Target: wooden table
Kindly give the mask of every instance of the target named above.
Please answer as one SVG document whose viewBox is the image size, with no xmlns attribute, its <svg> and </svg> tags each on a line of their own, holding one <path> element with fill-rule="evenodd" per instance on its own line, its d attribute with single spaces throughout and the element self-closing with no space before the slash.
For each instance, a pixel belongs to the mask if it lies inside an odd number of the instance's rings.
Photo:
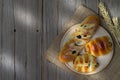
<svg viewBox="0 0 120 80">
<path fill-rule="evenodd" d="M 43 57 L 44 53 L 50 45 L 53 41 L 54 43 L 54 38 L 62 31 L 64 23 L 69 19 L 76 9 L 80 4 L 83 4 L 99 14 L 99 11 L 97 7 L 99 0 L 0 0 L 0 80 L 80 80 L 75 77 L 64 71 L 53 64 L 47 61 L 47 63 L 43 63 L 44 59 Z M 112 16 L 115 16 L 120 17 L 120 0 L 102 0 L 107 6 L 110 10 Z M 114 79 L 111 75 L 111 80 L 117 80 L 118 76 L 114 77 Z M 83 80 L 90 80 L 92 79 L 86 78 Z M 117 72 L 117 75 L 120 75 L 120 72 Z M 104 80 L 104 76 L 103 75 L 103 80 Z M 119 58 L 118 63 L 120 60 Z"/>
</svg>

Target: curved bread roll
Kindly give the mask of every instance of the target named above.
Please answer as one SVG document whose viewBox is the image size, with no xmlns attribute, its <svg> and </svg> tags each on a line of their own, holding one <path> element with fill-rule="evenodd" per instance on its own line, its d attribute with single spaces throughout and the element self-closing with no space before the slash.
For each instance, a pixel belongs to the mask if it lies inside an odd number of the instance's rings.
<svg viewBox="0 0 120 80">
<path fill-rule="evenodd" d="M 63 48 L 61 50 L 59 54 L 59 60 L 62 62 L 68 62 L 74 60 L 77 55 L 85 45 L 90 39 L 96 31 L 99 25 L 99 18 L 100 17 L 96 16 L 92 15 L 94 16 L 89 16 L 81 23 L 74 26 L 78 26 L 75 31 L 75 33 L 74 31 L 70 37 L 70 39 L 68 39 L 68 40 L 65 44 Z"/>
<path fill-rule="evenodd" d="M 103 36 L 101 37 L 100 37 L 90 41 L 90 42 L 86 44 L 85 49 L 85 51 L 89 53 L 89 54 L 93 54 L 92 55 L 97 57 L 98 56 L 104 55 L 108 53 L 112 50 L 112 43 L 110 41 L 108 36 Z"/>
<path fill-rule="evenodd" d="M 91 55 L 87 54 L 83 54 L 78 56 L 75 58 L 73 65 L 74 63 L 74 67 L 76 71 L 86 73 L 93 72 L 98 66 L 98 64 L 95 57 Z"/>
</svg>

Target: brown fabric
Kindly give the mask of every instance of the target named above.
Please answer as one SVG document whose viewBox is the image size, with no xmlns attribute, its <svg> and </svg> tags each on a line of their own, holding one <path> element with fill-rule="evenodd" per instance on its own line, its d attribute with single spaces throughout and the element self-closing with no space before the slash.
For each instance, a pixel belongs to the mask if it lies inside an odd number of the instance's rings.
<svg viewBox="0 0 120 80">
<path fill-rule="evenodd" d="M 72 26 L 76 24 L 81 22 L 82 20 L 83 22 L 83 19 L 90 15 L 98 15 L 92 11 L 91 10 L 87 8 L 82 5 L 80 5 L 77 9 L 73 15 L 72 17 L 71 15 L 71 17 L 66 23 L 64 26 L 64 29 L 62 33 L 57 36 L 57 37 L 51 45 L 45 54 L 47 55 L 45 55 L 46 59 L 55 64 L 59 67 L 65 70 L 66 71 L 70 72 L 69 73 L 74 75 L 80 78 L 80 79 L 84 79 L 85 78 L 89 76 L 87 76 L 81 75 L 74 72 L 67 68 L 64 64 L 60 62 L 58 58 L 58 54 L 60 50 L 60 42 L 63 36 L 66 31 L 67 30 Z M 104 25 L 103 22 L 102 24 Z"/>
</svg>

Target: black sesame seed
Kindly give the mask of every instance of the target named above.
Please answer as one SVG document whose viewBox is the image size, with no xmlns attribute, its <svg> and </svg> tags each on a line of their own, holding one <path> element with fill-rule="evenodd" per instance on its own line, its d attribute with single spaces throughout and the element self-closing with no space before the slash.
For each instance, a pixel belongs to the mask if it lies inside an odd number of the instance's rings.
<svg viewBox="0 0 120 80">
<path fill-rule="evenodd" d="M 83 26 L 86 27 L 88 26 Z"/>
<path fill-rule="evenodd" d="M 74 50 L 73 49 L 72 54 L 75 54 L 77 52 Z"/>
<path fill-rule="evenodd" d="M 84 35 L 84 37 L 87 37 L 87 35 Z"/>
<path fill-rule="evenodd" d="M 81 37 L 81 35 L 79 35 L 76 37 L 80 39 Z"/>
</svg>

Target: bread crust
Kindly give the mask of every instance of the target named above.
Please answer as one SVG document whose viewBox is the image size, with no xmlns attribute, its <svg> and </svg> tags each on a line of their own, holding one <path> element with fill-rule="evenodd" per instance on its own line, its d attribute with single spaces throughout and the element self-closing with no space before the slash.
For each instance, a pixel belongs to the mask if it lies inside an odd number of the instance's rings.
<svg viewBox="0 0 120 80">
<path fill-rule="evenodd" d="M 85 45 L 90 39 L 94 34 L 98 28 L 99 26 L 99 17 L 95 15 L 91 15 L 93 16 L 88 16 L 88 17 L 84 19 L 84 21 L 79 24 L 76 25 L 78 26 L 76 30 L 73 34 L 72 34 L 70 39 L 66 42 L 64 46 L 61 50 L 59 54 L 59 60 L 62 62 L 68 62 L 74 60 L 75 58 L 79 53 Z M 74 55 L 73 50 L 76 50 L 76 52 Z M 75 45 L 76 43 L 77 45 L 78 46 Z"/>
<path fill-rule="evenodd" d="M 85 53 L 85 54 L 80 55 L 76 57 L 73 64 L 74 64 L 74 69 L 79 72 L 85 73 L 89 73 L 95 71 L 99 64 L 97 62 L 96 57 L 93 56 Z"/>
<path fill-rule="evenodd" d="M 96 57 L 108 54 L 112 49 L 112 43 L 109 38 L 108 36 L 101 36 L 103 37 L 99 37 L 95 39 L 90 41 L 90 42 L 86 44 L 85 49 L 85 51 L 92 55 Z"/>
</svg>

